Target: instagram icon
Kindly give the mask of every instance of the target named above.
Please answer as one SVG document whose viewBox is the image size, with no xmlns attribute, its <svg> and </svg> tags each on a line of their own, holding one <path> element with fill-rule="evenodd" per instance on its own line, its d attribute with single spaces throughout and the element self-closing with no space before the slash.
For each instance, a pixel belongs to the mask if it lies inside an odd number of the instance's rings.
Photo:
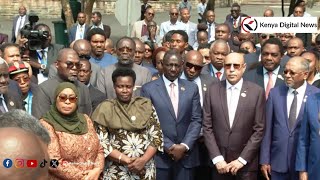
<svg viewBox="0 0 320 180">
<path fill-rule="evenodd" d="M 24 159 L 15 159 L 15 163 L 14 163 L 16 168 L 23 168 L 24 166 Z"/>
</svg>

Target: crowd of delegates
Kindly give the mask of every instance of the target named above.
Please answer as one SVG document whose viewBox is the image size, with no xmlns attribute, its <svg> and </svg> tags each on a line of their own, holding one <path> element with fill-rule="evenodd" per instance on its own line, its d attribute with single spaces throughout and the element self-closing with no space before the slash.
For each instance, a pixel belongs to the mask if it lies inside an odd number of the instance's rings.
<svg viewBox="0 0 320 180">
<path fill-rule="evenodd" d="M 86 25 L 86 13 L 80 12 L 77 17 L 77 23 L 69 30 L 69 48 L 51 42 L 51 31 L 48 25 L 39 23 L 32 27 L 36 30 L 47 31 L 47 37 L 42 41 L 40 50 L 27 50 L 28 39 L 20 35 L 19 30 L 26 22 L 26 8 L 22 6 L 19 10 L 19 16 L 14 20 L 11 43 L 1 44 L 0 73 L 0 134 L 10 134 L 10 136 L 0 136 L 0 147 L 13 138 L 18 144 L 16 148 L 0 151 L 11 159 L 23 149 L 30 148 L 38 151 L 24 151 L 25 156 L 43 159 L 57 159 L 61 165 L 56 168 L 51 167 L 30 172 L 24 175 L 33 179 L 45 177 L 51 179 L 175 179 L 179 180 L 208 179 L 222 180 L 241 179 L 245 180 L 266 179 L 293 180 L 320 179 L 320 158 L 317 152 L 320 148 L 319 130 L 320 72 L 319 74 L 320 35 L 303 33 L 264 33 L 260 34 L 240 33 L 240 18 L 250 15 L 241 12 L 241 7 L 236 3 L 232 5 L 224 23 L 215 22 L 216 13 L 211 10 L 206 11 L 206 1 L 202 0 L 197 7 L 193 7 L 189 1 L 185 0 L 169 10 L 169 20 L 158 24 L 153 20 L 156 13 L 147 0 L 141 5 L 141 19 L 133 24 L 131 37 L 122 37 L 114 44 L 110 38 L 111 27 L 102 23 L 101 12 L 92 12 L 92 25 Z M 304 1 L 298 1 L 292 16 L 308 17 Z M 17 177 L 24 173 L 18 169 L 7 171 L 0 167 L 0 177 L 6 180 L 13 172 Z M 190 22 L 190 12 L 191 8 L 197 8 L 198 23 Z M 272 9 L 266 9 L 262 15 L 266 17 L 274 16 Z M 39 145 L 44 148 L 37 149 Z"/>
</svg>

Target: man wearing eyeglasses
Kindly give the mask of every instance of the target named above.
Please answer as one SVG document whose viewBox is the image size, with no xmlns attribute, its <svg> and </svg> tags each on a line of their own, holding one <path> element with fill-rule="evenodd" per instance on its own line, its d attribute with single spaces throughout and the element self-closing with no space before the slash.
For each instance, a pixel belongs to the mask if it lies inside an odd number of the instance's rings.
<svg viewBox="0 0 320 180">
<path fill-rule="evenodd" d="M 179 21 L 178 22 L 179 12 L 177 8 L 171 8 L 169 12 L 170 19 L 168 20 L 170 21 L 166 21 L 162 23 L 161 22 L 160 29 L 160 38 L 162 39 L 164 35 L 168 32 L 172 30 L 181 30 L 186 31 L 186 25 Z"/>
<path fill-rule="evenodd" d="M 245 73 L 244 78 L 244 79 L 255 83 L 261 87 L 264 88 L 266 94 L 266 98 L 267 100 L 269 92 L 272 88 L 279 85 L 284 84 L 284 79 L 282 75 L 284 67 L 283 63 L 285 63 L 284 59 L 282 59 L 284 52 L 284 48 L 280 40 L 276 38 L 271 38 L 273 39 L 268 39 L 263 45 L 261 48 L 261 63 L 257 63 L 257 65 L 253 68 Z"/>
<path fill-rule="evenodd" d="M 230 52 L 230 48 L 227 42 L 223 40 L 217 40 L 211 44 L 210 50 L 209 54 L 210 54 L 211 63 L 210 63 L 203 67 L 201 73 L 203 74 L 207 74 L 220 81 L 221 81 L 225 80 L 226 77 L 224 67 L 224 62 L 226 57 Z"/>
<path fill-rule="evenodd" d="M 200 52 L 192 50 L 187 53 L 185 57 L 185 62 L 183 68 L 183 72 L 180 77 L 181 79 L 185 79 L 196 84 L 198 87 L 200 97 L 200 101 L 201 107 L 203 106 L 203 102 L 205 98 L 205 94 L 209 88 L 212 83 L 216 83 L 220 81 L 214 79 L 210 76 L 205 74 L 201 74 L 201 70 L 203 66 L 203 57 Z M 209 163 L 208 158 L 209 160 L 207 148 L 204 143 L 202 130 L 201 129 L 200 136 L 197 142 L 199 146 L 199 154 L 200 166 L 197 167 L 195 171 L 195 179 L 207 179 L 211 177 L 211 168 L 209 167 Z"/>
<path fill-rule="evenodd" d="M 38 85 L 32 82 L 31 83 L 31 79 L 28 73 L 28 68 L 21 62 L 19 63 L 15 63 L 10 65 L 9 67 L 10 79 L 11 79 L 17 82 L 21 91 L 22 95 L 22 99 L 24 104 L 24 107 L 27 113 L 31 115 L 32 103 L 32 99 L 34 92 L 38 89 Z"/>
<path fill-rule="evenodd" d="M 18 91 L 14 87 L 10 85 L 9 78 L 9 69 L 7 64 L 1 57 L 0 60 L 0 114 L 2 114 L 14 109 L 24 109 L 22 103 L 21 96 L 15 91 Z"/>
<path fill-rule="evenodd" d="M 320 91 L 320 89 L 308 84 L 306 81 L 309 71 L 309 62 L 303 58 L 298 56 L 290 59 L 285 66 L 284 75 L 286 84 L 280 85 L 272 89 L 267 100 L 266 111 L 266 123 L 265 132 L 260 151 L 260 158 L 261 170 L 265 178 L 269 180 L 270 174 L 272 180 L 299 180 L 298 172 L 295 169 L 295 162 L 298 137 L 302 120 L 304 115 L 305 103 L 311 95 Z"/>
<path fill-rule="evenodd" d="M 220 83 L 215 83 L 210 86 L 204 102 L 203 128 L 203 132 L 206 146 L 208 150 L 210 158 L 215 167 L 213 170 L 213 179 L 226 180 L 230 179 L 253 180 L 257 180 L 259 150 L 264 131 L 265 115 L 265 95 L 262 88 L 251 82 L 243 80 L 242 76 L 245 71 L 246 65 L 242 54 L 236 53 L 230 53 L 225 60 L 224 67 L 226 74 L 226 79 Z"/>
<path fill-rule="evenodd" d="M 57 75 L 54 77 L 45 81 L 39 85 L 39 89 L 33 96 L 32 111 L 32 115 L 37 118 L 42 117 L 50 108 L 50 107 L 56 100 L 54 96 L 54 92 L 57 86 L 62 82 L 70 82 L 74 84 L 77 88 L 80 93 L 80 97 L 78 107 L 78 112 L 86 114 L 90 116 L 92 111 L 91 101 L 88 87 L 83 84 L 77 80 L 78 73 L 81 66 L 79 62 L 79 55 L 73 49 L 67 48 L 63 48 L 65 49 L 60 50 L 56 61 Z"/>
<path fill-rule="evenodd" d="M 147 28 L 149 22 L 153 21 L 153 20 L 155 16 L 155 12 L 153 8 L 149 7 L 148 7 L 145 12 L 144 15 L 144 19 L 136 22 L 133 24 L 131 33 L 131 37 L 136 37 L 140 39 L 144 36 L 148 36 L 149 35 L 148 28 L 148 26 Z M 155 27 L 157 28 L 157 35 L 159 32 L 159 26 Z"/>
</svg>

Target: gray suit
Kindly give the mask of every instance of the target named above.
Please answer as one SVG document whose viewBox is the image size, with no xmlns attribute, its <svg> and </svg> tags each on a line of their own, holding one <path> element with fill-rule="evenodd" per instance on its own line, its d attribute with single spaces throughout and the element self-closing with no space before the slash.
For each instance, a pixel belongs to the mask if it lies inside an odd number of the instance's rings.
<svg viewBox="0 0 320 180">
<path fill-rule="evenodd" d="M 187 27 L 188 27 L 186 32 L 188 33 L 188 44 L 192 46 L 193 46 L 196 41 L 196 37 L 198 29 L 197 28 L 197 24 L 194 23 L 190 21 L 186 24 L 186 28 Z M 188 23 L 189 26 L 187 26 Z"/>
<path fill-rule="evenodd" d="M 40 84 L 38 90 L 34 94 L 32 102 L 32 115 L 39 119 L 40 118 L 49 110 L 50 110 L 50 107 L 56 100 L 54 96 L 54 92 L 55 92 L 57 86 L 62 82 L 64 82 L 63 80 L 56 76 L 55 78 L 49 79 Z M 92 108 L 90 95 L 88 87 L 82 83 L 78 81 L 77 80 L 74 84 L 77 88 L 80 94 L 80 96 L 78 104 L 78 112 L 86 114 L 90 116 L 92 111 Z"/>
<path fill-rule="evenodd" d="M 100 73 L 98 73 L 97 82 L 97 86 L 100 91 L 106 94 L 107 98 L 107 99 L 111 99 L 116 98 L 116 93 L 115 95 L 112 79 L 112 74 L 115 69 L 119 66 L 118 63 L 105 67 L 107 68 L 102 69 Z M 140 95 L 140 90 L 141 86 L 150 81 L 152 76 L 150 71 L 147 68 L 139 66 L 140 65 L 133 64 L 132 70 L 136 73 L 135 91 L 133 95 L 138 96 Z"/>
</svg>

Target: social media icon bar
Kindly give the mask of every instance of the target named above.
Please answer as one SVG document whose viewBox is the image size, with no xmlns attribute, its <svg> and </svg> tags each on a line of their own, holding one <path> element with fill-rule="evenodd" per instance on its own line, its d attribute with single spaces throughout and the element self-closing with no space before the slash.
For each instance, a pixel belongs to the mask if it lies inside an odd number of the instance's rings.
<svg viewBox="0 0 320 180">
<path fill-rule="evenodd" d="M 6 168 L 11 168 L 13 164 L 13 161 L 10 159 L 5 159 L 3 162 L 3 166 Z"/>
<path fill-rule="evenodd" d="M 32 168 L 36 168 L 38 164 L 37 160 L 27 160 L 27 164 L 26 162 L 27 167 Z"/>
<path fill-rule="evenodd" d="M 59 164 L 58 160 L 54 159 L 51 159 L 50 162 L 50 167 L 55 168 L 57 168 Z"/>
<path fill-rule="evenodd" d="M 19 158 L 15 159 L 15 162 L 14 163 L 16 168 L 23 168 L 24 166 L 24 159 L 20 159 Z"/>
<path fill-rule="evenodd" d="M 47 162 L 45 159 L 40 163 L 40 167 L 43 168 L 44 168 Z"/>
</svg>

